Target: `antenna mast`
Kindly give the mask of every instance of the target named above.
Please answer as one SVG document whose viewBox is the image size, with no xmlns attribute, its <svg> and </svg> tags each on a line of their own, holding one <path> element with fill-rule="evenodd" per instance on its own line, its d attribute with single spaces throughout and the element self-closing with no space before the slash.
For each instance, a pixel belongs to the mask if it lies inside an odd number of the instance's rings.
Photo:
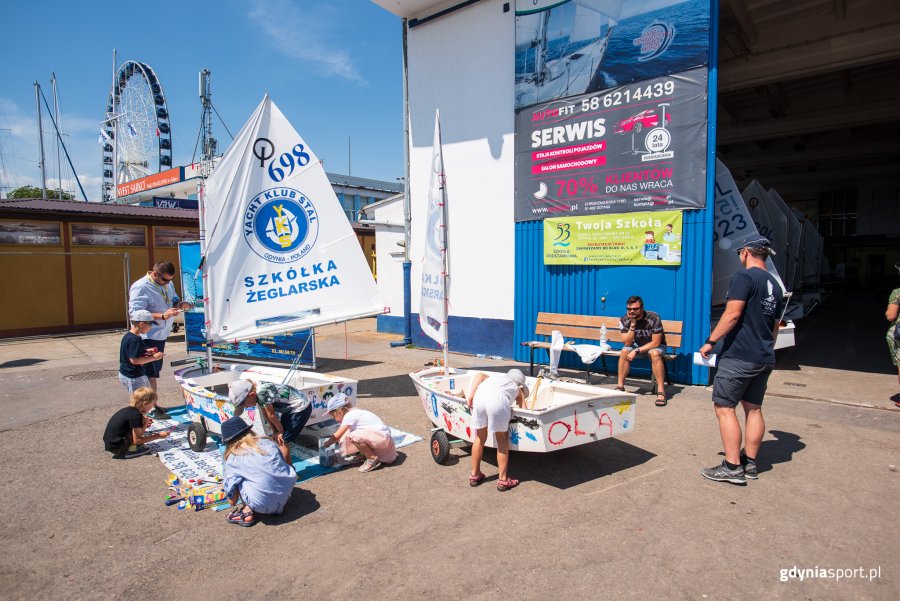
<svg viewBox="0 0 900 601">
<path fill-rule="evenodd" d="M 206 275 L 210 267 L 205 263 L 206 251 L 205 181 L 211 173 L 213 162 L 217 148 L 217 141 L 212 136 L 211 72 L 205 68 L 199 73 L 199 94 L 202 106 L 201 125 L 202 148 L 201 163 L 201 178 L 198 191 L 199 205 L 199 231 L 201 258 L 200 267 L 203 271 L 204 297 L 209 293 L 206 287 Z M 208 337 L 206 343 L 207 373 L 212 373 L 213 366 L 212 349 L 213 342 Z M 209 320 L 210 306 L 206 299 L 203 299 L 205 319 Z"/>
<path fill-rule="evenodd" d="M 210 175 L 212 169 L 212 165 L 217 149 L 217 141 L 212 135 L 212 114 L 211 89 L 211 72 L 207 69 L 203 69 L 199 75 L 199 94 L 202 106 L 201 127 L 202 146 L 201 165 L 201 174 L 204 179 Z"/>
</svg>

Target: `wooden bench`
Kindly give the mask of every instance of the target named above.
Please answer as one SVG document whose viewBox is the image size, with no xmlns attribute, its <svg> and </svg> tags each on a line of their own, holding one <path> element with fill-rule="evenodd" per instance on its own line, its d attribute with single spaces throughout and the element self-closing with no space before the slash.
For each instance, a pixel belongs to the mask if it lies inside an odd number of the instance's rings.
<svg viewBox="0 0 900 601">
<path fill-rule="evenodd" d="M 554 330 L 559 331 L 567 342 L 574 340 L 599 341 L 601 337 L 601 327 L 606 324 L 606 335 L 608 343 L 622 343 L 623 335 L 619 328 L 620 317 L 580 315 L 539 312 L 535 332 L 535 336 L 542 336 L 547 339 L 522 342 L 522 346 L 530 346 L 530 375 L 534 376 L 534 352 L 536 348 L 545 349 L 549 352 L 551 335 Z M 662 320 L 666 341 L 666 351 L 663 355 L 664 365 L 677 357 L 677 351 L 681 344 L 683 321 Z M 619 357 L 621 349 L 613 349 L 602 354 L 600 358 L 605 374 L 609 374 L 605 360 L 607 356 Z M 585 364 L 586 372 L 586 381 L 590 384 L 590 369 L 592 364 Z M 562 350 L 568 352 L 576 352 L 565 345 Z M 667 366 L 666 368 L 666 382 L 670 383 Z"/>
</svg>

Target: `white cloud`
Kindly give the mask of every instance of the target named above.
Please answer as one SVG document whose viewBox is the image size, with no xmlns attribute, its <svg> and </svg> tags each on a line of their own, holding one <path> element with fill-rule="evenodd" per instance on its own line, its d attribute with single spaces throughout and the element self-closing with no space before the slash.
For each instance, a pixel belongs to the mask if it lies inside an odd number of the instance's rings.
<svg viewBox="0 0 900 601">
<path fill-rule="evenodd" d="M 263 37 L 273 48 L 294 59 L 302 59 L 305 66 L 316 66 L 326 75 L 334 75 L 361 85 L 366 85 L 366 81 L 359 73 L 349 53 L 329 38 L 333 36 L 331 23 L 340 23 L 339 19 L 328 16 L 333 7 L 326 5 L 317 5 L 314 9 L 307 4 L 296 4 L 283 0 L 253 0 L 249 13 L 250 21 L 260 28 Z"/>
</svg>

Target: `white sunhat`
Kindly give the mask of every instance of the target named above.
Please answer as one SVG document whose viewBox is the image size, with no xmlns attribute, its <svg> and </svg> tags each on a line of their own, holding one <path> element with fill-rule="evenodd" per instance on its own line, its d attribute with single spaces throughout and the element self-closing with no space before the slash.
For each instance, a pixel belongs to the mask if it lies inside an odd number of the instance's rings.
<svg viewBox="0 0 900 601">
<path fill-rule="evenodd" d="M 522 371 L 516 368 L 513 368 L 508 371 L 507 375 L 517 386 L 523 390 L 525 397 L 529 396 L 529 390 L 526 384 L 526 378 Z"/>
</svg>

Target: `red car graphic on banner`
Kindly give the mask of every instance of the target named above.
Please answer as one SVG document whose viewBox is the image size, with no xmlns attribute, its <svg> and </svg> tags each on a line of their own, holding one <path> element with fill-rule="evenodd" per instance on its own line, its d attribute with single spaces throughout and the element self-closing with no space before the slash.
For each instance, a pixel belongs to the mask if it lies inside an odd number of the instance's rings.
<svg viewBox="0 0 900 601">
<path fill-rule="evenodd" d="M 659 125 L 659 115 L 655 109 L 648 109 L 621 121 L 614 127 L 614 133 L 623 133 L 633 131 L 639 134 L 644 128 L 651 127 L 655 127 Z M 665 117 L 666 125 L 668 125 L 671 119 L 670 114 L 666 113 Z"/>
</svg>

